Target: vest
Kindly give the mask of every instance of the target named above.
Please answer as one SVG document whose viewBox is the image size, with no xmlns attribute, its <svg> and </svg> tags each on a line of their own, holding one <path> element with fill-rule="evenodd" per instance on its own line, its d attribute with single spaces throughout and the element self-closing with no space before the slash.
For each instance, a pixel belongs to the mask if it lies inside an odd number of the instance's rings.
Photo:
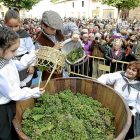
<svg viewBox="0 0 140 140">
<path fill-rule="evenodd" d="M 41 33 L 38 38 L 37 38 L 35 42 L 37 42 L 41 44 L 42 46 L 46 46 L 53 47 L 55 45 L 52 40 L 51 40 L 47 37 L 41 32 Z M 63 40 L 64 38 L 64 37 L 60 30 L 57 30 L 56 33 L 56 35 L 55 35 L 59 41 Z M 48 79 L 50 75 L 51 74 L 46 71 L 43 71 L 42 76 L 42 81 L 44 81 Z M 63 72 L 60 74 L 53 74 L 51 78 L 51 79 L 56 78 L 63 77 Z"/>
<path fill-rule="evenodd" d="M 46 46 L 53 47 L 55 45 L 52 40 L 51 40 L 41 32 L 41 33 L 38 38 L 37 38 L 35 42 L 37 42 L 41 44 L 42 46 Z M 63 40 L 64 38 L 64 37 L 60 30 L 57 30 L 56 33 L 56 35 L 55 35 L 59 41 Z"/>
</svg>

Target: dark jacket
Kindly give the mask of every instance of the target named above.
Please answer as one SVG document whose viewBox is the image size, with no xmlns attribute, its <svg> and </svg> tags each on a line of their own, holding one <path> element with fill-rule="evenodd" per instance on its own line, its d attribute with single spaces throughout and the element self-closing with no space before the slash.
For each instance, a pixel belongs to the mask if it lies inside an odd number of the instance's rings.
<svg viewBox="0 0 140 140">
<path fill-rule="evenodd" d="M 105 55 L 105 58 L 110 61 L 112 61 L 112 59 L 114 59 L 120 61 L 124 61 L 125 59 L 125 51 L 121 49 L 119 51 L 116 57 L 115 54 L 114 48 L 110 48 L 112 49 L 109 49 Z M 112 73 L 116 71 L 122 71 L 122 64 L 121 63 L 117 63 L 117 65 L 115 61 L 114 63 L 111 63 L 110 72 Z"/>
<path fill-rule="evenodd" d="M 115 52 L 114 48 L 110 48 L 105 55 L 105 58 L 110 61 L 114 60 L 113 59 L 121 61 L 124 61 L 125 59 L 125 51 L 121 49 L 119 51 L 117 55 L 118 56 L 115 56 Z"/>
</svg>

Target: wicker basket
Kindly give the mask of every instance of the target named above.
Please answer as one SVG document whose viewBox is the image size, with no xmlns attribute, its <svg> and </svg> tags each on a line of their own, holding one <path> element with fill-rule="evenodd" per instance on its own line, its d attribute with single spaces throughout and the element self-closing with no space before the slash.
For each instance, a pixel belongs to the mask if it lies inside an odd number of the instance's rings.
<svg viewBox="0 0 140 140">
<path fill-rule="evenodd" d="M 45 89 L 52 95 L 54 95 L 54 94 L 64 90 L 71 89 L 71 91 L 75 93 L 79 92 L 79 93 L 88 95 L 88 97 L 92 97 L 92 98 L 101 102 L 104 107 L 108 107 L 114 116 L 115 116 L 114 125 L 116 129 L 115 136 L 115 140 L 122 140 L 124 139 L 126 134 L 128 131 L 131 124 L 131 114 L 128 106 L 126 102 L 120 94 L 118 93 L 113 89 L 108 86 L 102 84 L 96 81 L 88 80 L 90 79 L 74 78 L 59 78 L 57 79 L 51 79 L 49 83 Z M 35 105 L 36 100 L 32 98 L 29 99 L 24 101 L 18 101 L 16 107 L 16 117 L 13 121 L 14 126 L 19 136 L 22 140 L 29 140 L 29 139 L 22 131 L 22 127 L 21 123 L 22 119 L 22 115 L 25 109 L 28 108 L 33 108 Z M 42 88 L 45 84 L 45 82 L 43 82 L 42 81 L 41 86 Z M 32 86 L 32 88 L 35 87 L 37 87 L 37 83 L 36 85 Z"/>
<path fill-rule="evenodd" d="M 61 74 L 64 66 L 64 63 L 66 59 L 66 55 L 60 51 L 56 49 L 54 49 L 50 47 L 46 46 L 42 46 L 39 50 L 38 54 L 35 61 L 35 66 L 38 67 L 44 66 L 48 69 L 47 70 L 50 74 L 50 75 L 47 81 L 45 86 L 47 85 L 53 73 L 57 74 Z M 42 71 L 41 74 L 39 82 L 39 86 L 40 88 L 40 83 L 42 75 Z"/>
<path fill-rule="evenodd" d="M 74 51 L 74 50 L 79 48 L 80 47 L 83 54 L 83 56 L 79 59 L 73 63 L 72 63 L 66 59 L 66 63 L 68 63 L 70 65 L 80 65 L 86 62 L 88 58 L 88 55 L 85 49 L 84 50 L 84 45 L 81 41 L 80 38 L 78 41 L 74 41 L 70 38 L 71 39 L 68 39 L 63 42 L 64 44 L 63 48 L 60 50 L 67 55 L 72 51 Z"/>
</svg>

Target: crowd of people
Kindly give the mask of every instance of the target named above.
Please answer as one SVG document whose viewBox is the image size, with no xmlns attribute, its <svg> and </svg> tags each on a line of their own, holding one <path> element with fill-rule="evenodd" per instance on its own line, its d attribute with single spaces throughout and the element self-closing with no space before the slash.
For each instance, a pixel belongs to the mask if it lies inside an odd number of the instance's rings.
<svg viewBox="0 0 140 140">
<path fill-rule="evenodd" d="M 106 65 L 110 65 L 111 62 L 111 65 L 110 72 L 115 72 L 115 70 L 120 71 L 122 70 L 122 66 L 123 65 L 118 63 L 116 69 L 116 65 L 115 61 L 117 60 L 120 61 L 124 61 L 128 62 L 139 59 L 139 55 L 137 55 L 137 47 L 140 41 L 140 22 L 135 17 L 132 19 L 125 19 L 123 18 L 117 23 L 116 19 L 111 18 L 105 19 L 97 19 L 96 17 L 93 19 L 89 19 L 67 18 L 61 19 L 63 23 L 63 28 L 65 31 L 65 26 L 70 25 L 66 30 L 68 32 L 62 31 L 62 35 L 63 34 L 65 39 L 69 38 L 73 33 L 71 30 L 71 24 L 74 28 L 72 30 L 77 28 L 73 26 L 76 25 L 78 29 L 77 33 L 77 35 L 78 33 L 83 44 L 84 43 L 87 53 L 92 56 L 101 57 L 107 59 L 106 61 Z M 33 43 L 37 44 L 37 39 L 40 34 L 41 33 L 43 28 L 42 24 L 42 20 L 37 18 L 33 19 L 28 18 L 30 19 L 24 19 L 20 20 L 20 28 L 26 30 L 32 39 Z M 92 66 L 92 61 L 93 61 L 90 57 L 89 62 L 88 71 L 87 68 L 87 64 L 85 64 L 84 68 L 84 72 L 82 69 L 83 66 L 80 67 L 81 74 L 83 74 L 97 79 L 102 73 L 98 74 L 98 70 L 97 59 L 94 60 L 94 66 Z M 1 26 L 5 26 L 3 19 L 1 22 Z M 36 51 L 39 47 L 35 44 L 35 46 Z M 100 61 L 101 64 L 103 64 L 103 61 Z M 123 69 L 126 69 L 126 65 L 125 67 Z"/>
<path fill-rule="evenodd" d="M 91 20 L 84 20 L 86 19 L 80 20 L 72 19 L 71 22 L 74 22 L 78 26 L 80 34 L 80 38 L 84 44 L 86 50 L 89 55 L 103 58 L 107 59 L 106 61 L 106 65 L 110 65 L 111 62 L 110 72 L 121 71 L 122 69 L 122 64 L 117 63 L 117 68 L 115 62 L 118 61 L 131 62 L 129 61 L 139 60 L 139 54 L 138 56 L 139 51 L 137 51 L 139 47 L 138 46 L 140 42 L 140 25 L 139 20 L 137 20 L 134 16 L 134 20 L 126 19 L 121 19 L 117 24 L 116 20 L 112 18 L 108 19 L 97 19 L 95 18 Z M 97 79 L 102 73 L 102 71 L 99 75 L 97 70 L 98 68 L 97 62 L 97 59 L 94 59 L 94 66 L 92 66 L 92 59 L 90 59 L 89 62 L 89 68 L 87 71 L 85 68 L 85 72 L 81 74 L 83 74 Z M 68 19 L 64 19 L 64 24 L 71 21 L 68 20 Z M 101 59 L 99 63 L 103 64 L 103 60 L 102 62 Z M 123 69 L 126 69 L 126 66 L 124 66 Z"/>
<path fill-rule="evenodd" d="M 81 74 L 87 75 L 98 79 L 98 81 L 107 84 L 114 84 L 114 89 L 118 91 L 124 98 L 127 102 L 129 106 L 133 116 L 133 122 L 135 122 L 135 120 L 140 118 L 139 114 L 140 112 L 140 96 L 139 92 L 140 90 L 139 86 L 140 84 L 139 79 L 140 59 L 139 55 L 140 51 L 139 47 L 140 39 L 140 23 L 134 16 L 134 20 L 126 19 L 122 19 L 117 23 L 116 19 L 111 18 L 107 19 L 101 19 L 97 18 L 91 19 L 66 18 L 62 19 L 58 13 L 53 11 L 45 11 L 42 15 L 42 19 L 38 20 L 37 18 L 33 19 L 20 19 L 19 10 L 16 8 L 12 8 L 10 7 L 1 23 L 0 32 L 0 102 L 0 113 L 0 123 L 0 140 L 17 140 L 18 138 L 13 128 L 12 121 L 15 115 L 16 111 L 16 105 L 15 101 L 25 100 L 31 97 L 37 98 L 45 92 L 43 89 L 35 88 L 33 89 L 27 88 L 31 86 L 32 79 L 36 76 L 36 72 L 37 70 L 34 66 L 34 61 L 36 57 L 36 51 L 42 46 L 48 46 L 53 48 L 59 50 L 64 46 L 63 41 L 71 37 L 73 41 L 77 41 L 79 38 L 84 45 L 85 49 L 89 55 L 102 58 L 106 58 L 106 66 L 111 64 L 110 71 L 112 73 L 103 75 L 102 73 L 98 73 L 98 58 L 94 59 L 94 63 L 92 63 L 93 59 L 89 57 L 89 61 L 85 62 L 84 66 L 77 67 L 80 71 Z M 114 73 L 116 70 L 116 60 L 130 62 L 129 66 L 124 66 L 124 72 L 120 73 Z M 140 135 L 140 130 L 136 131 L 137 128 L 135 128 L 133 123 L 132 124 L 131 128 L 126 136 L 126 140 L 134 137 L 135 136 Z M 49 75 L 48 71 L 43 71 L 43 76 L 42 80 L 47 80 Z M 64 76 L 61 74 L 53 74 L 51 78 L 57 78 Z M 122 64 L 117 64 L 117 71 L 122 71 Z M 101 59 L 99 63 L 103 64 L 104 63 Z"/>
</svg>

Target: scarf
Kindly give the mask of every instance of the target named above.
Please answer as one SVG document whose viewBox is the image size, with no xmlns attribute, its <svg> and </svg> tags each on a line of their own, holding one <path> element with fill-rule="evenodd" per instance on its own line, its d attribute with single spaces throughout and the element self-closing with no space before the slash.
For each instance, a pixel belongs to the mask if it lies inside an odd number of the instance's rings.
<svg viewBox="0 0 140 140">
<path fill-rule="evenodd" d="M 2 69 L 5 65 L 9 63 L 9 60 L 7 60 L 0 58 L 0 69 Z"/>
<path fill-rule="evenodd" d="M 27 30 L 20 29 L 16 32 L 19 36 L 19 38 L 23 38 L 30 37 L 30 35 L 25 31 Z"/>
<path fill-rule="evenodd" d="M 123 78 L 126 83 L 122 88 L 123 92 L 127 86 L 128 88 L 128 92 L 130 93 L 131 92 L 131 88 L 133 88 L 139 91 L 140 91 L 140 81 L 136 82 L 138 83 L 131 84 L 128 82 L 128 78 L 125 74 L 125 72 L 121 72 L 121 74 Z M 135 78 L 134 80 L 136 80 Z"/>
<path fill-rule="evenodd" d="M 113 47 L 112 50 L 115 60 L 121 53 L 121 47 L 119 50 L 117 55 L 115 55 L 115 49 Z"/>
</svg>

